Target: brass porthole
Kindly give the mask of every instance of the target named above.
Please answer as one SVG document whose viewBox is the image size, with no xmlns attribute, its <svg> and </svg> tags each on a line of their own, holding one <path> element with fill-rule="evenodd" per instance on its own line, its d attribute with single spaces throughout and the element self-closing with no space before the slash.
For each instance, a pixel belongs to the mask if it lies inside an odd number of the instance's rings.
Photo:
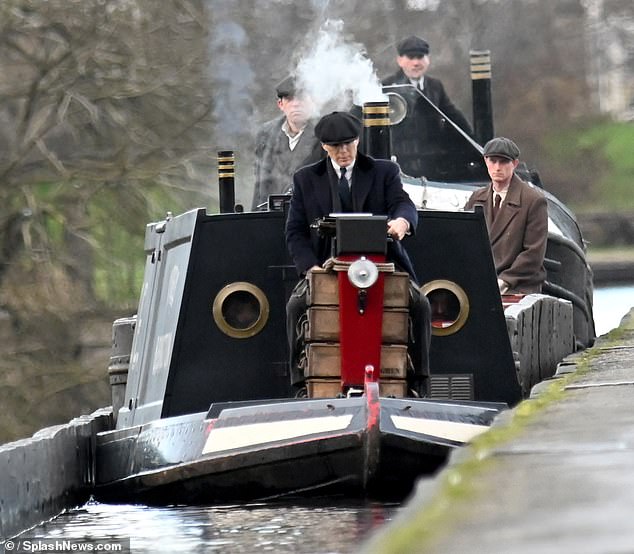
<svg viewBox="0 0 634 554">
<path fill-rule="evenodd" d="M 459 331 L 467 321 L 470 307 L 467 295 L 463 289 L 459 285 L 452 281 L 440 279 L 426 283 L 421 287 L 421 291 L 426 295 L 430 303 L 432 316 L 431 326 L 433 335 L 438 336 L 446 336 L 451 335 Z"/>
<path fill-rule="evenodd" d="M 244 282 L 236 282 L 223 287 L 214 299 L 212 312 L 214 320 L 222 332 L 231 337 L 242 339 L 252 337 L 261 331 L 268 321 L 269 315 L 269 302 L 261 289 L 252 283 Z"/>
</svg>

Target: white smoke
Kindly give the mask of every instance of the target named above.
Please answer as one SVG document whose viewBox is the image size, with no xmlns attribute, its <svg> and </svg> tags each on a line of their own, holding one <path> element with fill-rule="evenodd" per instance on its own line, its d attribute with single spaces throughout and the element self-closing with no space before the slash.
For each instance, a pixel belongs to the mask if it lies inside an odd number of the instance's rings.
<svg viewBox="0 0 634 554">
<path fill-rule="evenodd" d="M 230 19 L 228 13 L 214 28 L 214 32 L 210 38 L 210 70 L 214 80 L 214 117 L 225 138 L 236 140 L 244 130 L 244 122 L 249 120 L 253 109 L 250 86 L 256 77 L 250 65 L 250 60 L 242 54 L 248 44 L 248 35 L 240 24 Z M 217 11 L 229 9 L 220 2 L 216 4 Z"/>
<path fill-rule="evenodd" d="M 315 105 L 315 112 L 319 115 L 335 110 L 347 110 L 354 104 L 361 106 L 366 102 L 387 100 L 381 89 L 381 85 L 371 60 L 367 57 L 363 45 L 346 41 L 343 35 L 343 20 L 327 20 L 318 31 L 316 38 L 297 64 L 295 72 L 297 89 L 310 96 Z"/>
</svg>

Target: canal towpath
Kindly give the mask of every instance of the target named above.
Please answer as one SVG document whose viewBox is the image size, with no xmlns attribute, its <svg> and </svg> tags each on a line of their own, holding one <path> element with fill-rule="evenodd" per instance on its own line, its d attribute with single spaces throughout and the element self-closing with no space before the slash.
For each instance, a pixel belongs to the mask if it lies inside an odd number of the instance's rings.
<svg viewBox="0 0 634 554">
<path fill-rule="evenodd" d="M 446 553 L 467 552 L 471 554 L 586 553 L 634 553 L 634 439 L 634 312 L 632 308 L 618 328 L 598 338 L 593 348 L 566 358 L 560 365 L 554 379 L 541 383 L 534 388 L 530 398 L 497 419 L 492 429 L 467 448 L 456 450 L 446 468 L 435 478 L 421 480 L 413 496 L 395 519 L 362 547 L 363 553 Z"/>
</svg>

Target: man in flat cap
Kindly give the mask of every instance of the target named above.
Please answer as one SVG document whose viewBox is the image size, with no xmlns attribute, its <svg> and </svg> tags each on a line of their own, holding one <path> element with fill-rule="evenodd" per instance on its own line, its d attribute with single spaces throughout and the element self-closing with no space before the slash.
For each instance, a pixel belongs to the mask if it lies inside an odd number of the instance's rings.
<svg viewBox="0 0 634 554">
<path fill-rule="evenodd" d="M 468 135 L 472 136 L 472 129 L 466 118 L 451 101 L 440 80 L 426 75 L 430 65 L 430 45 L 424 40 L 416 36 L 408 36 L 397 44 L 397 62 L 399 69 L 396 73 L 382 80 L 383 86 L 398 85 L 412 85 L 415 89 L 401 91 L 408 103 L 410 112 L 405 120 L 392 128 L 392 144 L 399 163 L 406 174 L 419 177 L 424 175 L 424 168 L 421 157 L 429 148 L 428 142 L 438 139 L 438 123 L 439 116 L 421 95 L 425 97 Z"/>
<path fill-rule="evenodd" d="M 520 150 L 512 140 L 504 137 L 496 137 L 485 144 L 483 155 L 491 180 L 489 185 L 475 191 L 465 205 L 465 210 L 472 210 L 476 204 L 483 206 L 487 226 L 501 294 L 527 293 L 539 293 L 546 275 L 544 265 L 548 228 L 547 200 L 540 189 L 520 179 L 514 172 L 519 163 Z"/>
<path fill-rule="evenodd" d="M 410 313 L 415 326 L 413 359 L 415 367 L 410 379 L 411 388 L 420 394 L 424 391 L 429 370 L 428 357 L 431 335 L 429 302 L 417 286 L 413 265 L 400 241 L 408 234 L 415 234 L 418 220 L 417 210 L 402 186 L 399 167 L 391 161 L 374 159 L 359 152 L 358 147 L 362 125 L 360 120 L 348 112 L 332 112 L 321 119 L 315 127 L 315 134 L 327 155 L 325 159 L 300 169 L 293 175 L 293 190 L 286 228 L 286 242 L 297 271 L 301 278 L 287 304 L 287 330 L 290 352 L 292 384 L 299 389 L 303 386 L 304 376 L 298 362 L 299 352 L 297 346 L 297 322 L 306 308 L 306 274 L 321 266 L 331 256 L 330 241 L 310 228 L 311 222 L 335 212 L 360 212 L 388 216 L 387 234 L 393 239 L 388 246 L 387 258 L 402 270 L 409 272 L 412 282 L 410 288 Z"/>
<path fill-rule="evenodd" d="M 309 99 L 296 91 L 294 77 L 287 77 L 276 86 L 277 104 L 282 114 L 262 126 L 256 137 L 255 160 L 255 184 L 251 210 L 266 209 L 269 195 L 286 193 L 290 190 L 294 171 L 303 166 L 314 162 L 324 157 L 319 141 L 313 136 L 314 123 L 311 119 L 312 105 Z"/>
</svg>

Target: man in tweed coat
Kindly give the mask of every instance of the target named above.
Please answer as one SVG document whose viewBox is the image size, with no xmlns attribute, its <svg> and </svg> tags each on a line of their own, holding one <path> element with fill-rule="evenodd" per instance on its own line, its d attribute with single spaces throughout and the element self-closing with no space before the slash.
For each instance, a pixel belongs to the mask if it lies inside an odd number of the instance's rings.
<svg viewBox="0 0 634 554">
<path fill-rule="evenodd" d="M 483 154 L 491 180 L 489 185 L 474 192 L 465 205 L 465 210 L 471 210 L 478 204 L 483 206 L 501 294 L 523 293 L 527 294 L 540 292 L 546 273 L 544 266 L 548 229 L 547 201 L 542 192 L 537 188 L 521 180 L 513 173 L 519 162 L 520 150 L 512 140 L 502 137 L 491 139 L 485 146 Z"/>
<path fill-rule="evenodd" d="M 294 79 L 290 77 L 280 82 L 276 88 L 278 107 L 284 114 L 264 124 L 257 134 L 255 154 L 255 184 L 251 210 L 266 209 L 269 195 L 287 193 L 292 189 L 292 174 L 302 166 L 318 161 L 325 156 L 318 140 L 314 137 L 314 122 L 310 119 L 312 107 L 309 100 L 296 92 Z"/>
</svg>

